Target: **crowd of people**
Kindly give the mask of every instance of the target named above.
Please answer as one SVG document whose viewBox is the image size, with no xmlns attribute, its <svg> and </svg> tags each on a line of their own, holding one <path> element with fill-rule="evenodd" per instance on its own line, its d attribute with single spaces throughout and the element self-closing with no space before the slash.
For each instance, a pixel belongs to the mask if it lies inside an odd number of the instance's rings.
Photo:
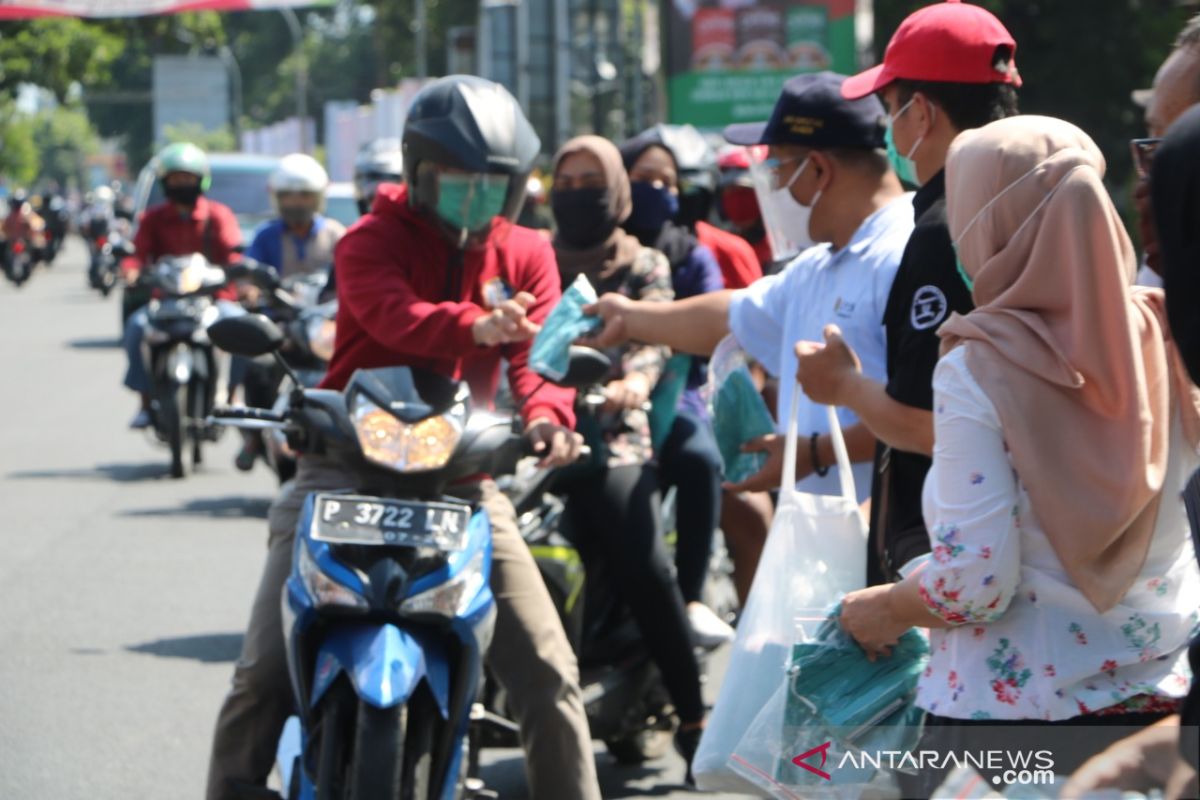
<svg viewBox="0 0 1200 800">
<path fill-rule="evenodd" d="M 338 302 L 336 347 L 322 388 L 343 389 L 354 370 L 403 364 L 467 380 L 476 403 L 493 404 L 503 370 L 535 453 L 562 471 L 556 486 L 585 551 L 604 553 L 671 697 L 678 749 L 690 763 L 706 725 L 696 650 L 733 640 L 733 628 L 702 601 L 714 535 L 721 530 L 734 558 L 739 598 L 748 595 L 782 476 L 788 413 L 798 409 L 797 488 L 820 495 L 842 491 L 826 406 L 836 406 L 861 503 L 869 503 L 868 587 L 843 598 L 839 622 L 872 659 L 883 658 L 909 628 L 929 629 L 931 656 L 915 700 L 926 712 L 924 744 L 943 748 L 1015 722 L 1054 737 L 1061 726 L 1140 727 L 1143 734 L 1058 741 L 1057 771 L 1077 774 L 1070 789 L 1166 787 L 1172 796 L 1195 794 L 1199 715 L 1187 646 L 1200 630 L 1200 569 L 1194 547 L 1200 458 L 1200 315 L 1195 314 L 1200 98 L 1200 18 L 1189 23 L 1157 77 L 1146 110 L 1149 137 L 1134 141 L 1145 265 L 1165 290 L 1134 286 L 1140 261 L 1104 184 L 1106 161 L 1088 134 L 1064 120 L 1018 113 L 1017 43 L 997 18 L 981 7 L 950 0 L 914 12 L 892 36 L 880 65 L 852 78 L 823 71 L 788 79 L 767 122 L 729 126 L 719 155 L 687 130 L 659 125 L 623 143 L 582 135 L 559 147 L 547 178 L 552 231 L 516 226 L 529 176 L 497 174 L 498 151 L 537 152 L 538 140 L 515 100 L 499 85 L 462 75 L 435 81 L 417 97 L 400 142 L 368 155 L 359 222 L 346 231 L 320 214 L 326 174 L 307 156 L 288 156 L 270 183 L 280 219 L 261 227 L 245 254 L 283 274 L 332 270 Z M 488 511 L 494 529 L 492 583 L 499 609 L 490 665 L 512 699 L 533 798 L 600 798 L 577 663 L 506 497 L 486 478 L 460 490 Z M 215 799 L 266 782 L 280 729 L 291 711 L 279 599 L 292 557 L 295 522 L 308 492 L 356 487 L 360 476 L 309 452 L 271 510 L 269 553 L 234 682 L 218 718 L 207 795 Z M 237 261 L 241 239 L 231 211 L 204 197 L 209 171 L 202 151 L 179 144 L 158 157 L 166 202 L 140 220 L 137 260 L 200 252 L 219 266 Z M 760 472 L 726 483 L 703 387 L 708 356 L 730 335 L 763 374 L 780 432 L 744 443 L 767 457 Z M 601 296 L 588 310 L 603 326 L 585 341 L 612 361 L 600 407 L 539 378 L 529 366 L 530 343 L 562 292 L 583 275 Z M 133 427 L 150 425 L 150 398 L 140 351 L 145 314 L 134 314 L 127 325 L 128 387 L 144 398 Z M 762 213 L 769 202 L 792 239 L 812 245 L 781 262 Z M 675 555 L 665 549 L 660 502 L 669 486 L 677 495 Z M 930 796 L 945 774 L 906 777 L 905 796 Z M 253 298 L 233 287 L 220 308 L 235 315 Z M 248 470 L 258 454 L 250 438 L 237 463 Z"/>
</svg>

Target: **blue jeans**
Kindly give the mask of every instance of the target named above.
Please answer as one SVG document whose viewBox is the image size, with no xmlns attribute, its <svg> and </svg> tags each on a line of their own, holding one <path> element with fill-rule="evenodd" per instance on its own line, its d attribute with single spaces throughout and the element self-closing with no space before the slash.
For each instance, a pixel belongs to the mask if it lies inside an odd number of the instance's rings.
<svg viewBox="0 0 1200 800">
<path fill-rule="evenodd" d="M 127 357 L 127 368 L 123 383 L 129 389 L 145 396 L 151 392 L 151 381 L 142 351 L 142 344 L 148 322 L 148 307 L 142 307 L 133 313 L 127 320 L 123 338 L 123 348 Z M 243 315 L 245 311 L 239 304 L 229 301 L 219 300 L 215 302 L 219 313 L 218 320 Z"/>
</svg>

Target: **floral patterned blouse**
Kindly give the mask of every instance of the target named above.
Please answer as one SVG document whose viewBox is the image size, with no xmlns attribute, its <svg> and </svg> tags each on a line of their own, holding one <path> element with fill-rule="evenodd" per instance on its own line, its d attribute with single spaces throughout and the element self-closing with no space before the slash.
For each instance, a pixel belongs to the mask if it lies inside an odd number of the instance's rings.
<svg viewBox="0 0 1200 800">
<path fill-rule="evenodd" d="M 1178 420 L 1173 429 L 1164 497 L 1149 553 L 1136 583 L 1118 605 L 1101 615 L 1071 583 L 1032 510 L 1029 497 L 1009 459 L 996 409 L 971 375 L 961 346 L 940 360 L 934 375 L 935 451 L 922 498 L 933 550 L 920 572 L 920 592 L 931 612 L 956 626 L 931 632 L 931 660 L 918 687 L 917 704 L 931 712 L 951 718 L 1058 720 L 1120 706 L 1133 710 L 1186 694 L 1190 679 L 1185 647 L 1200 627 L 1200 578 L 1180 492 L 1199 461 L 1181 437 Z"/>
<path fill-rule="evenodd" d="M 631 264 L 604 278 L 590 276 L 598 295 L 615 292 L 635 300 L 665 302 L 673 300 L 670 264 L 662 253 L 650 247 L 642 247 Z M 653 457 L 648 413 L 641 409 L 614 412 L 600 411 L 590 412 L 584 408 L 579 410 L 581 415 L 594 414 L 605 446 L 608 468 L 649 462 Z M 635 343 L 628 343 L 605 351 L 614 364 L 608 380 L 617 380 L 635 371 L 645 375 L 652 390 L 661 376 L 671 352 L 665 347 Z M 580 419 L 580 431 L 587 431 L 588 423 Z"/>
</svg>

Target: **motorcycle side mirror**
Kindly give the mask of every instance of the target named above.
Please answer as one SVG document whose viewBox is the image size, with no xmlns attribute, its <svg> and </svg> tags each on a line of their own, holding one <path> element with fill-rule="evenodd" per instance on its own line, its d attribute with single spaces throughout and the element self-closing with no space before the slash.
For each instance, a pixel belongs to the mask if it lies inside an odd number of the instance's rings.
<svg viewBox="0 0 1200 800">
<path fill-rule="evenodd" d="M 262 314 L 248 314 L 221 320 L 208 327 L 207 333 L 211 341 L 219 348 L 233 354 L 252 358 L 277 351 L 284 344 L 284 334 L 276 324 Z"/>
<path fill-rule="evenodd" d="M 568 368 L 563 378 L 554 382 L 563 387 L 580 389 L 603 383 L 610 372 L 612 364 L 608 356 L 601 352 L 592 348 L 575 345 L 570 347 L 569 352 Z"/>
</svg>

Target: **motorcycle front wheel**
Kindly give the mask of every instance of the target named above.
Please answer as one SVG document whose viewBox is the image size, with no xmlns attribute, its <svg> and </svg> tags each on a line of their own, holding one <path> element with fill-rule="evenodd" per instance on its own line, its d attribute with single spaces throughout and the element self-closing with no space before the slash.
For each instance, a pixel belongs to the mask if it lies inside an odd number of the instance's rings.
<svg viewBox="0 0 1200 800">
<path fill-rule="evenodd" d="M 171 458 L 170 474 L 173 478 L 180 479 L 186 476 L 190 460 L 184 458 L 185 434 L 185 415 L 188 408 L 188 388 L 186 384 L 179 384 L 171 381 L 161 388 L 157 408 L 158 422 L 160 431 L 170 450 Z"/>
</svg>

